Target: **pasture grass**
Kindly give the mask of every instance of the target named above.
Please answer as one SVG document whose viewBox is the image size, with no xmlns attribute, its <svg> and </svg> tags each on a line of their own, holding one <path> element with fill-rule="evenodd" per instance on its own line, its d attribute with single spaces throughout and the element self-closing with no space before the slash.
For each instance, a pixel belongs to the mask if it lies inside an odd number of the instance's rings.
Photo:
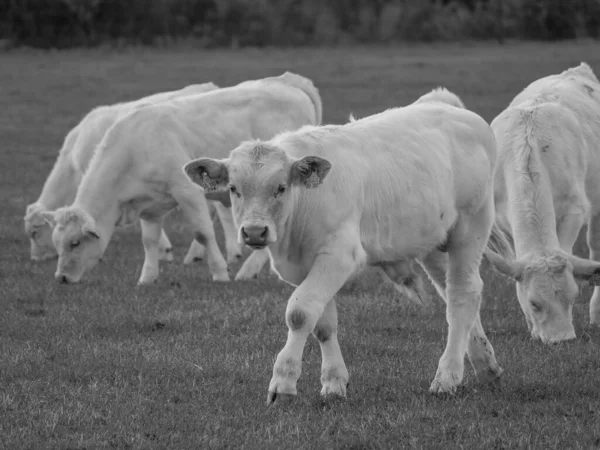
<svg viewBox="0 0 600 450">
<path fill-rule="evenodd" d="M 306 346 L 298 399 L 287 407 L 266 408 L 266 394 L 274 358 L 285 342 L 284 310 L 292 289 L 264 271 L 258 281 L 223 284 L 211 283 L 205 263 L 185 268 L 181 262 L 192 235 L 173 217 L 166 226 L 175 247 L 176 262 L 163 265 L 157 286 L 135 287 L 144 258 L 138 229 L 126 229 L 115 234 L 103 262 L 77 286 L 62 286 L 53 282 L 55 263 L 30 263 L 22 222 L 25 206 L 36 199 L 67 132 L 92 107 L 209 80 L 222 86 L 290 70 L 312 77 L 324 100 L 324 122 L 344 122 L 350 113 L 360 117 L 409 102 L 440 84 L 460 94 L 466 105 L 490 122 L 528 82 L 585 61 L 600 72 L 600 54 L 591 42 L 554 44 L 446 45 L 382 48 L 215 51 L 133 49 L 122 51 L 17 52 L 0 54 L 1 215 L 0 234 L 0 448 L 123 449 L 246 448 L 446 448 L 534 448 L 587 449 L 600 447 L 600 330 L 589 325 L 587 289 L 574 309 L 578 340 L 550 348 L 530 340 L 512 286 L 482 265 L 485 286 L 482 319 L 504 373 L 500 385 L 478 385 L 467 362 L 465 383 L 455 396 L 432 397 L 427 391 L 444 348 L 447 329 L 441 300 L 429 311 L 405 304 L 377 275 L 369 271 L 339 294 L 340 344 L 351 376 L 347 400 L 319 398 L 320 351 L 313 337 Z M 580 236 L 576 254 L 586 255 L 586 246 Z"/>
</svg>

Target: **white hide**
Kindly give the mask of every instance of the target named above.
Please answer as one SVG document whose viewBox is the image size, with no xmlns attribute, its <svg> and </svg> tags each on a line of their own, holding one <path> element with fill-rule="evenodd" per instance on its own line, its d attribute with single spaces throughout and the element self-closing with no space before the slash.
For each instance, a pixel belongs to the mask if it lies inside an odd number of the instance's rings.
<svg viewBox="0 0 600 450">
<path fill-rule="evenodd" d="M 183 96 L 194 95 L 218 89 L 217 85 L 210 83 L 190 85 L 178 90 L 158 93 L 132 101 L 97 107 L 91 111 L 67 134 L 57 159 L 45 183 L 37 201 L 28 205 L 24 219 L 26 233 L 30 237 L 31 258 L 38 261 L 50 259 L 56 256 L 56 250 L 52 243 L 52 231 L 40 213 L 47 211 L 52 211 L 72 203 L 81 180 L 97 146 L 109 128 L 118 120 L 137 108 Z M 161 257 L 166 260 L 172 260 L 171 245 L 163 229 L 161 236 Z M 203 250 L 194 240 L 190 250 L 195 256 L 201 256 Z"/>
<path fill-rule="evenodd" d="M 186 178 L 181 169 L 185 163 L 199 156 L 225 156 L 242 141 L 255 138 L 267 139 L 282 131 L 296 129 L 303 125 L 319 123 L 321 115 L 321 103 L 318 91 L 307 78 L 287 72 L 281 76 L 243 82 L 238 85 L 195 96 L 191 96 L 138 109 L 117 122 L 104 136 L 79 187 L 73 204 L 56 212 L 54 219 L 57 223 L 53 237 L 59 256 L 56 278 L 66 282 L 77 282 L 86 270 L 92 267 L 110 239 L 116 225 L 124 225 L 140 218 L 145 257 L 139 284 L 153 283 L 158 277 L 159 269 L 157 253 L 161 224 L 165 215 L 178 206 L 188 221 L 193 225 L 196 239 L 206 247 L 207 261 L 214 280 L 229 281 L 226 263 L 218 247 L 203 190 Z M 269 258 L 264 251 L 251 254 L 240 271 L 240 278 L 252 278 Z M 218 211 L 231 217 L 231 210 L 217 206 Z M 91 228 L 96 231 L 97 239 L 85 231 Z M 235 225 L 232 219 L 228 226 L 235 232 Z"/>
<path fill-rule="evenodd" d="M 349 278 L 367 265 L 376 266 L 394 283 L 400 292 L 419 303 L 427 302 L 420 278 L 413 270 L 415 260 L 423 267 L 446 302 L 449 331 L 447 345 L 431 387 L 431 392 L 452 392 L 463 379 L 464 357 L 467 352 L 478 378 L 495 379 L 502 373 L 479 319 L 482 283 L 479 273 L 480 260 L 494 222 L 492 176 L 497 157 L 494 136 L 488 124 L 474 113 L 452 105 L 463 105 L 454 94 L 440 88 L 406 107 L 392 109 L 342 125 L 310 126 L 279 135 L 270 140 L 245 142 L 223 160 L 201 158 L 187 164 L 184 170 L 192 180 L 200 183 L 207 176 L 219 187 L 230 189 L 234 217 L 240 228 L 240 239 L 257 248 L 267 246 L 272 266 L 281 279 L 297 287 L 288 300 L 286 319 L 289 329 L 287 343 L 276 359 L 269 388 L 269 403 L 279 396 L 296 395 L 296 384 L 301 372 L 303 347 L 311 331 L 320 342 L 322 354 L 321 393 L 345 395 L 348 374 L 337 339 L 337 315 L 334 295 Z"/>
<path fill-rule="evenodd" d="M 572 308 L 579 292 L 577 284 L 598 284 L 600 248 L 600 84 L 589 66 L 584 63 L 558 74 L 542 78 L 528 85 L 492 123 L 499 149 L 499 163 L 495 179 L 495 197 L 498 225 L 514 238 L 516 261 L 504 255 L 489 252 L 490 260 L 500 271 L 516 280 L 517 295 L 532 337 L 551 343 L 575 338 L 572 316 Z M 588 244 L 592 261 L 575 257 L 571 253 L 583 223 L 588 223 Z M 590 322 L 600 324 L 600 289 L 595 287 L 590 306 Z"/>
</svg>

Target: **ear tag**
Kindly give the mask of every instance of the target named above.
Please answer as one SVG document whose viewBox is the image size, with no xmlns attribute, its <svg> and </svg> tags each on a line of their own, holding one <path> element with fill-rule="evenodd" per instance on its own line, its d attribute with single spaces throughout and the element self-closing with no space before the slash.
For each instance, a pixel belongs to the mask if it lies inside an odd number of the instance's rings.
<svg viewBox="0 0 600 450">
<path fill-rule="evenodd" d="M 305 184 L 306 188 L 315 188 L 319 186 L 322 182 L 316 172 L 317 171 L 313 171 L 309 177 L 305 180 Z"/>
<path fill-rule="evenodd" d="M 200 183 L 199 183 L 202 188 L 206 191 L 208 192 L 213 191 L 217 189 L 217 182 L 209 177 L 207 173 L 208 172 L 202 172 L 202 179 Z"/>
</svg>

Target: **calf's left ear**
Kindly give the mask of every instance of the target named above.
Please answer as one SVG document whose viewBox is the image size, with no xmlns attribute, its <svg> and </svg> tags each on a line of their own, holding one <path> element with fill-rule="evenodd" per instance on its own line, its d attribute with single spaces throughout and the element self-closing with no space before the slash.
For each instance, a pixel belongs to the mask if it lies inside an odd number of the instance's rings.
<svg viewBox="0 0 600 450">
<path fill-rule="evenodd" d="M 296 184 L 303 185 L 307 188 L 315 188 L 322 183 L 324 179 L 327 175 L 331 168 L 331 163 L 327 160 L 323 158 L 315 156 L 307 156 L 294 162 L 291 167 L 291 184 Z"/>
<path fill-rule="evenodd" d="M 98 230 L 94 224 L 89 223 L 85 223 L 82 227 L 82 231 L 84 234 L 96 239 L 100 239 L 100 235 Z"/>
<path fill-rule="evenodd" d="M 577 282 L 587 282 L 591 286 L 600 286 L 600 263 L 592 260 L 579 258 L 570 254 L 569 259 L 573 266 L 573 273 L 574 277 Z"/>
<path fill-rule="evenodd" d="M 45 211 L 41 212 L 41 215 L 48 225 L 53 229 L 56 224 L 56 216 L 54 211 Z"/>
<path fill-rule="evenodd" d="M 224 187 L 228 181 L 228 172 L 227 167 L 222 161 L 209 158 L 198 158 L 200 159 L 193 160 L 183 166 L 183 171 L 190 180 L 200 186 L 207 192 L 214 191 Z"/>
</svg>

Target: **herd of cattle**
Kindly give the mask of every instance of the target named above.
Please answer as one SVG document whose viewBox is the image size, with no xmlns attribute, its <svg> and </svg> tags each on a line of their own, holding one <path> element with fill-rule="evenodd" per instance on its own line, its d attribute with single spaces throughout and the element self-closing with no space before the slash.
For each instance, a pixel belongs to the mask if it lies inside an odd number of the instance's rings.
<svg viewBox="0 0 600 450">
<path fill-rule="evenodd" d="M 305 342 L 311 332 L 319 341 L 322 353 L 322 394 L 345 395 L 349 376 L 337 340 L 337 314 L 334 296 L 346 281 L 367 265 L 377 267 L 408 298 L 420 304 L 430 301 L 413 263 L 420 264 L 447 305 L 448 339 L 430 390 L 437 393 L 453 392 L 463 379 L 465 352 L 479 379 L 493 380 L 502 374 L 480 320 L 482 282 L 479 271 L 483 254 L 499 272 L 515 280 L 518 299 L 532 336 L 548 344 L 575 338 L 571 311 L 582 285 L 600 286 L 600 219 L 600 84 L 589 65 L 583 64 L 540 79 L 527 86 L 491 124 L 466 108 L 458 96 L 443 88 L 434 89 L 411 104 L 339 125 L 322 125 L 322 105 L 318 90 L 308 78 L 288 72 L 276 77 L 248 81 L 222 89 L 209 82 L 92 110 L 69 133 L 38 200 L 28 206 L 24 220 L 33 260 L 59 259 L 55 277 L 62 283 L 77 283 L 102 257 L 115 228 L 140 221 L 145 258 L 139 284 L 154 283 L 159 275 L 159 260 L 172 260 L 171 244 L 163 228 L 163 218 L 177 206 L 193 227 L 194 238 L 183 263 L 206 257 L 214 281 L 229 281 L 228 263 L 240 258 L 243 244 L 253 249 L 235 279 L 254 278 L 268 261 L 280 278 L 296 287 L 287 303 L 288 338 L 274 365 L 268 399 L 296 394 Z M 575 258 L 571 249 L 586 220 L 591 259 Z M 209 208 L 215 208 L 225 233 L 227 261 L 217 245 Z M 600 287 L 595 287 L 590 306 L 590 322 L 600 324 Z"/>
</svg>

